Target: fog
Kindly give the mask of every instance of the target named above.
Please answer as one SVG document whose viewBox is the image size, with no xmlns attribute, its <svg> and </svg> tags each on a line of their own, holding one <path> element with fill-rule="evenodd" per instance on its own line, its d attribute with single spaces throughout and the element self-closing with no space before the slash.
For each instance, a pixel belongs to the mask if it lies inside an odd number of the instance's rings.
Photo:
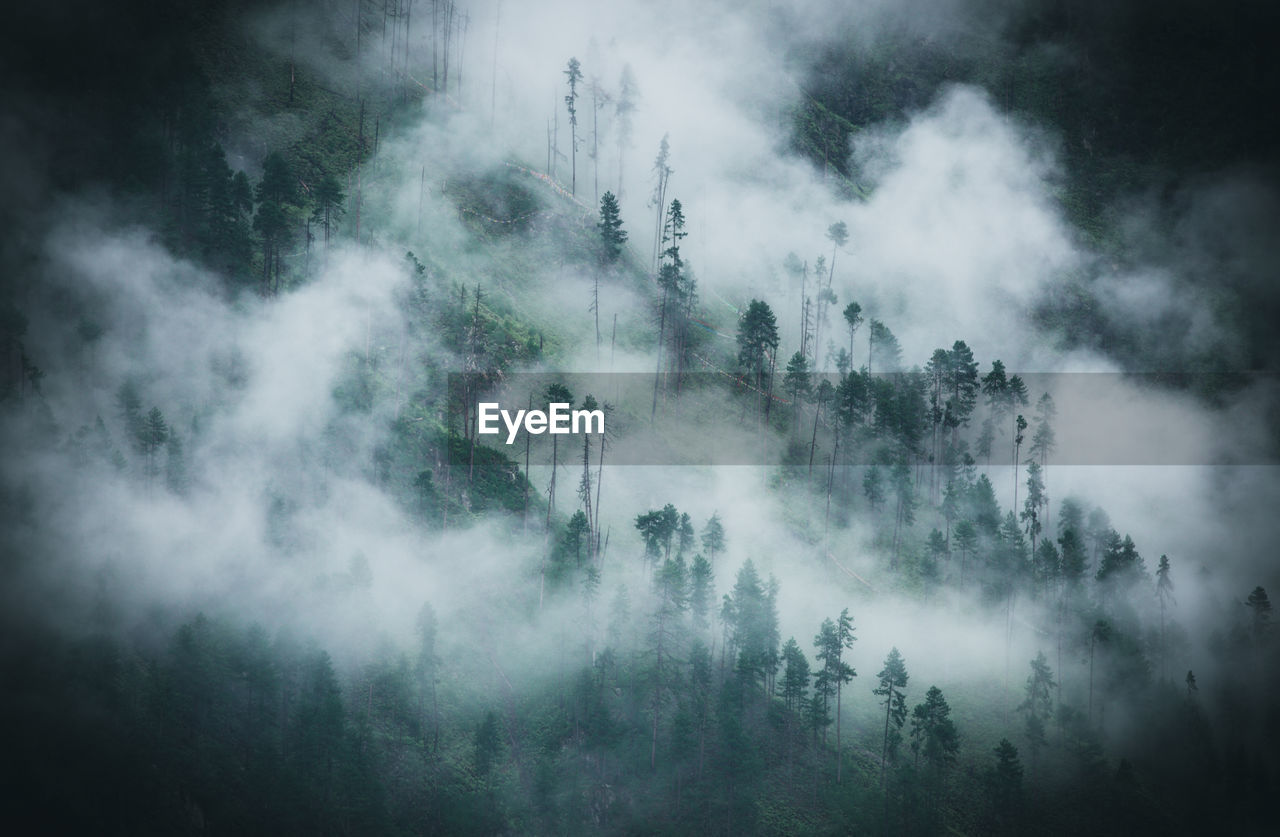
<svg viewBox="0 0 1280 837">
<path fill-rule="evenodd" d="M 671 138 L 671 187 L 690 221 L 684 251 L 699 283 L 703 316 L 725 335 L 751 298 L 767 299 L 778 314 L 782 358 L 797 348 L 800 293 L 782 266 L 788 254 L 832 258 L 827 226 L 846 221 L 850 240 L 837 254 L 832 287 L 840 301 L 823 332 L 838 348 L 848 337 L 838 310 L 853 299 L 895 331 L 908 366 L 923 365 L 935 347 L 966 339 L 985 372 L 996 358 L 1018 373 L 1180 371 L 1189 359 L 1220 351 L 1232 370 L 1255 366 L 1243 332 L 1270 327 L 1240 320 L 1252 293 L 1272 294 L 1276 246 L 1263 235 L 1277 196 L 1235 171 L 1183 193 L 1176 207 L 1173 240 L 1137 194 L 1124 225 L 1133 247 L 1123 262 L 1094 248 L 1069 224 L 1054 197 L 1062 174 L 1059 137 L 1007 114 L 987 90 L 952 84 L 906 121 L 861 133 L 847 150 L 866 179 L 867 199 L 846 201 L 812 164 L 788 150 L 789 115 L 804 94 L 796 64 L 829 30 L 814 23 L 832 4 L 809 2 L 785 15 L 762 4 L 607 2 L 473 3 L 455 107 L 431 106 L 418 122 L 389 129 L 365 179 L 363 240 L 312 253 L 314 278 L 273 298 L 225 292 L 218 278 L 168 252 L 151 231 L 120 220 L 115 195 L 64 195 L 25 230 L 41 239 L 27 350 L 47 372 L 39 405 L 4 418 L 4 495 L 16 522 L 2 535 L 6 550 L 22 556 L 5 586 L 6 609 L 65 628 L 155 638 L 195 609 L 306 633 L 342 660 L 355 660 L 387 640 L 407 648 L 421 604 L 432 602 L 459 667 L 492 664 L 511 677 L 580 664 L 565 636 L 582 618 L 576 594 L 538 599 L 546 548 L 538 511 L 527 524 L 501 515 L 444 530 L 425 528 L 376 476 L 375 455 L 415 389 L 442 386 L 437 373 L 463 363 L 405 310 L 415 285 L 402 257 L 407 249 L 432 261 L 422 291 L 431 300 L 477 284 L 531 321 L 555 323 L 539 373 L 654 369 L 649 291 L 615 282 L 602 289 L 600 355 L 587 305 L 593 277 L 543 258 L 547 245 L 515 239 L 478 246 L 449 195 L 450 178 L 512 162 L 542 171 L 553 108 L 567 150 L 563 70 L 570 55 L 583 60 L 576 195 L 590 208 L 596 166 L 590 158 L 590 79 L 612 92 L 629 65 L 639 89 L 632 142 L 620 149 L 613 107 L 600 110 L 599 192 L 621 188 L 631 251 L 643 265 L 653 250 L 652 163 L 662 137 Z M 1017 689 L 1027 659 L 1050 642 L 1019 621 L 1007 652 L 1005 615 L 957 593 L 925 601 L 897 590 L 869 525 L 857 516 L 826 534 L 821 501 L 771 467 L 605 465 L 600 529 L 608 533 L 601 605 L 624 583 L 637 603 L 649 584 L 634 516 L 671 502 L 699 526 L 719 513 L 730 545 L 716 563 L 717 601 L 745 559 L 779 580 L 781 632 L 807 647 L 822 618 L 850 607 L 859 636 L 851 658 L 866 682 L 892 645 L 904 651 L 917 684 L 1001 675 L 1011 654 Z M 1179 583 L 1176 619 L 1193 634 L 1198 620 L 1218 622 L 1255 584 L 1280 584 L 1270 550 L 1280 538 L 1272 386 L 1263 382 L 1210 403 L 1192 391 L 1150 391 L 1117 377 L 1104 403 L 1129 429 L 1158 415 L 1162 442 L 1178 450 L 1167 465 L 1052 465 L 1047 476 L 1052 508 L 1069 496 L 1104 507 L 1118 531 L 1132 534 L 1149 567 L 1168 553 Z M 122 449 L 116 394 L 130 382 L 183 440 L 191 484 L 186 497 L 84 454 L 72 439 L 100 417 Z M 1035 315 L 1064 282 L 1081 278 L 1144 362 L 1064 338 Z M 376 364 L 382 387 L 368 412 L 345 411 L 334 396 L 359 359 Z M 234 164 L 253 168 L 270 128 L 241 113 L 227 142 Z M 1059 401 L 1062 444 L 1103 444 L 1089 418 L 1097 405 Z M 902 25 L 889 2 L 851 5 L 835 31 Z M 312 48 L 301 65 L 338 87 L 362 73 Z M 930 38 L 963 24 L 959 3 L 927 4 Z M 559 513 L 573 510 L 577 452 L 562 453 Z M 249 19 L 265 44 L 284 50 L 282 12 Z M 534 448 L 533 489 L 544 496 L 550 476 L 546 444 Z M 1012 500 L 1008 467 L 988 470 L 1003 508 Z M 593 223 L 545 190 L 541 206 Z M 1178 667 L 1209 665 L 1206 650 L 1190 645 Z M 87 317 L 103 328 L 88 344 L 74 330 Z M 1224 307 L 1216 283 L 1222 263 L 1232 265 Z M 1256 222 L 1217 233 L 1235 211 Z M 367 587 L 353 581 L 361 557 L 372 574 Z M 726 338 L 709 337 L 719 356 L 736 351 Z M 484 637 L 501 632 L 515 638 L 498 650 Z M 865 364 L 865 332 L 859 333 L 853 362 Z M 558 161 L 555 179 L 568 186 L 570 162 Z M 42 432 L 58 441 L 37 446 L 23 441 Z"/>
</svg>

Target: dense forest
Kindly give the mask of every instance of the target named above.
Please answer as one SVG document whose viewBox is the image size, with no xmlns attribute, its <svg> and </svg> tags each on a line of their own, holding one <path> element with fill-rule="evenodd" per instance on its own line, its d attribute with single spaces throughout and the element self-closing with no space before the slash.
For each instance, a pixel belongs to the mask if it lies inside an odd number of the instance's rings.
<svg viewBox="0 0 1280 837">
<path fill-rule="evenodd" d="M 695 4 L 566 2 L 535 9 L 493 0 L 198 0 L 174 4 L 78 2 L 12 9 L 0 49 L 0 445 L 0 714 L 4 719 L 0 811 L 25 833 L 220 834 L 1269 834 L 1280 775 L 1280 651 L 1267 590 L 1276 590 L 1278 241 L 1276 12 L 1182 0 L 1155 16 L 1138 3 Z M 505 438 L 478 433 L 479 403 L 535 408 L 561 402 L 605 413 L 605 433 Z"/>
</svg>

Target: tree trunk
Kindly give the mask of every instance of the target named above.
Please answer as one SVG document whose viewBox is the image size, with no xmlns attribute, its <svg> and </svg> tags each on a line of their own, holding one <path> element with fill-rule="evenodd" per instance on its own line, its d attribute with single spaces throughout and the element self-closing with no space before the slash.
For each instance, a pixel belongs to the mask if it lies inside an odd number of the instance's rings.
<svg viewBox="0 0 1280 837">
<path fill-rule="evenodd" d="M 842 754 L 841 721 L 841 711 L 842 689 L 841 684 L 837 681 L 837 710 L 836 717 L 837 739 L 837 784 L 840 784 L 842 779 Z"/>
<path fill-rule="evenodd" d="M 816 436 L 822 403 L 821 398 L 816 402 L 815 409 L 815 414 L 812 433 L 810 454 L 808 466 L 808 474 L 812 477 L 812 472 L 814 457 L 816 446 Z"/>
<path fill-rule="evenodd" d="M 651 413 L 651 423 L 655 418 L 659 387 L 662 374 L 662 357 L 665 338 L 665 329 L 668 293 L 668 289 L 664 286 L 661 306 L 660 321 L 660 331 L 658 345 L 658 358 L 656 370 Z"/>
</svg>

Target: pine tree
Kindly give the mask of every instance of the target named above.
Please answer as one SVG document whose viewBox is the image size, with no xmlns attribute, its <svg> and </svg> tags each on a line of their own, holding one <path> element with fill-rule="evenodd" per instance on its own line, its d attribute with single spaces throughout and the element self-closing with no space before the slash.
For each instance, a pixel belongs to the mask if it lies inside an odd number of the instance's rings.
<svg viewBox="0 0 1280 837">
<path fill-rule="evenodd" d="M 993 752 L 996 758 L 996 764 L 988 772 L 986 777 L 990 799 L 993 807 L 997 826 L 996 831 L 1016 834 L 1017 819 L 1021 805 L 1023 769 L 1019 759 L 1017 748 L 1006 738 L 1002 738 Z"/>
<path fill-rule="evenodd" d="M 852 367 L 853 360 L 854 342 L 857 330 L 864 320 L 861 307 L 856 301 L 851 301 L 845 307 L 843 311 L 843 317 L 848 327 L 850 336 L 849 359 L 850 364 Z"/>
<path fill-rule="evenodd" d="M 827 741 L 825 727 L 831 723 L 830 706 L 835 696 L 838 671 L 832 668 L 832 660 L 839 651 L 839 642 L 835 623 L 827 617 L 821 624 L 818 634 L 814 637 L 814 646 L 816 650 L 816 659 L 821 665 L 814 675 L 814 701 L 820 701 L 820 715 L 823 721 L 820 725 L 823 731 L 823 744 Z"/>
<path fill-rule="evenodd" d="M 548 490 L 548 505 L 546 525 L 550 530 L 551 516 L 555 508 L 558 465 L 558 433 L 552 436 L 553 445 L 551 466 L 552 470 L 551 479 Z M 566 386 L 560 383 L 549 384 L 544 396 L 547 405 L 559 403 L 571 405 L 573 401 L 573 396 Z"/>
<path fill-rule="evenodd" d="M 571 157 L 572 161 L 571 194 L 576 195 L 576 153 L 578 140 L 576 135 L 577 119 L 576 101 L 578 97 L 577 86 L 583 77 L 578 59 L 574 57 L 568 60 L 567 68 L 564 73 L 567 77 L 569 92 L 564 98 L 568 113 L 571 132 Z"/>
<path fill-rule="evenodd" d="M 927 541 L 926 554 L 926 563 L 922 570 L 923 574 L 931 581 L 935 583 L 941 576 L 941 562 L 948 560 L 949 552 L 946 537 L 943 532 L 935 527 L 930 533 Z"/>
<path fill-rule="evenodd" d="M 977 531 L 972 522 L 968 520 L 962 520 L 957 524 L 954 534 L 954 550 L 959 553 L 961 562 L 959 585 L 963 588 L 968 559 L 975 554 L 978 542 L 978 536 Z"/>
<path fill-rule="evenodd" d="M 837 251 L 847 243 L 849 239 L 847 224 L 841 220 L 830 225 L 826 233 L 826 238 L 833 243 L 832 257 L 829 269 L 828 288 L 830 285 L 833 277 Z"/>
<path fill-rule="evenodd" d="M 891 567 L 897 566 L 902 540 L 902 535 L 915 521 L 915 513 L 918 501 L 913 486 L 910 469 L 906 462 L 900 459 L 893 467 L 891 476 L 894 495 L 896 503 L 895 518 L 892 546 Z"/>
<path fill-rule="evenodd" d="M 812 383 L 807 359 L 803 353 L 796 351 L 788 362 L 785 371 L 783 382 L 784 391 L 788 393 L 793 403 L 793 426 L 797 433 L 800 425 L 801 409 L 802 403 L 812 395 Z"/>
<path fill-rule="evenodd" d="M 813 677 L 813 693 L 804 701 L 803 714 L 806 725 L 812 732 L 814 744 L 818 742 L 820 732 L 824 743 L 826 739 L 826 730 L 832 722 L 829 709 L 828 696 L 825 690 L 825 681 L 822 677 L 821 669 Z"/>
<path fill-rule="evenodd" d="M 1246 600 L 1246 605 L 1251 611 L 1251 630 L 1256 641 L 1262 641 L 1270 628 L 1270 615 L 1272 608 L 1267 593 L 1263 587 L 1257 585 Z"/>
<path fill-rule="evenodd" d="M 709 561 L 713 564 L 717 555 L 725 551 L 726 545 L 724 528 L 717 513 L 713 513 L 704 526 L 703 532 L 701 536 L 701 543 Z"/>
<path fill-rule="evenodd" d="M 597 225 L 600 232 L 601 244 L 601 260 L 603 264 L 610 265 L 616 263 L 623 253 L 628 234 L 623 227 L 618 200 L 611 191 L 606 191 L 600 202 L 600 219 Z"/>
<path fill-rule="evenodd" d="M 753 563 L 748 558 L 738 573 L 731 595 L 727 596 L 725 612 L 731 632 L 729 645 L 736 651 L 736 670 L 745 684 L 758 685 L 766 695 L 770 693 L 770 684 L 778 664 L 778 619 L 776 611 L 776 587 L 772 582 L 767 586 L 762 583 Z"/>
<path fill-rule="evenodd" d="M 711 601 L 714 594 L 714 578 L 712 565 L 703 555 L 699 554 L 694 557 L 690 569 L 690 587 L 689 604 L 694 626 L 700 632 L 704 632 L 710 628 L 710 611 Z"/>
<path fill-rule="evenodd" d="M 864 473 L 862 484 L 864 493 L 872 510 L 877 511 L 882 507 L 885 501 L 885 496 L 881 472 L 878 466 L 872 465 Z"/>
<path fill-rule="evenodd" d="M 979 368 L 971 350 L 964 341 L 956 340 L 951 348 L 947 365 L 949 396 L 947 403 L 947 417 L 946 424 L 952 429 L 952 443 L 953 447 L 958 443 L 958 429 L 967 425 L 976 405 L 980 387 L 979 376 Z"/>
<path fill-rule="evenodd" d="M 1023 522 L 1029 538 L 1031 553 L 1035 556 L 1037 547 L 1037 540 L 1043 530 L 1042 511 L 1047 502 L 1044 490 L 1041 467 L 1039 463 L 1032 461 L 1027 465 L 1027 493 L 1024 503 L 1024 507 L 1019 516 Z"/>
<path fill-rule="evenodd" d="M 739 322 L 737 341 L 739 349 L 738 362 L 748 375 L 748 379 L 754 386 L 761 414 L 767 421 L 769 393 L 765 391 L 767 385 L 770 390 L 776 351 L 779 341 L 776 318 L 768 305 L 763 301 L 752 299 L 745 314 Z"/>
<path fill-rule="evenodd" d="M 1167 650 L 1166 641 L 1166 606 L 1169 601 L 1174 601 L 1173 595 L 1174 585 L 1170 575 L 1170 562 L 1167 556 L 1162 554 L 1159 560 L 1157 572 L 1156 592 L 1160 607 L 1160 646 L 1161 668 L 1161 681 L 1165 681 L 1165 670 Z"/>
<path fill-rule="evenodd" d="M 289 210 L 299 204 L 296 180 L 285 158 L 276 151 L 266 157 L 263 164 L 263 176 L 257 187 L 255 197 L 259 205 L 253 223 L 253 228 L 261 237 L 263 248 L 262 293 L 267 294 L 278 291 L 283 258 L 281 251 L 288 242 L 290 225 Z"/>
<path fill-rule="evenodd" d="M 572 514 L 566 525 L 564 541 L 566 551 L 573 556 L 574 567 L 581 567 L 582 561 L 582 549 L 584 537 L 589 535 L 590 527 L 584 512 L 580 508 Z"/>
<path fill-rule="evenodd" d="M 692 525 L 690 516 L 686 513 L 681 513 L 678 522 L 676 530 L 676 549 L 677 555 L 682 557 L 692 548 L 694 541 L 694 530 Z"/>
<path fill-rule="evenodd" d="M 1013 500 L 1010 508 L 1016 511 L 1018 494 L 1018 469 L 1021 446 L 1025 438 L 1024 432 L 1028 424 L 1022 414 L 1017 414 L 1015 418 L 1014 427 L 1013 481 L 1014 485 Z"/>
<path fill-rule="evenodd" d="M 324 237 L 325 252 L 327 257 L 330 245 L 332 229 L 344 213 L 343 205 L 345 198 L 338 180 L 331 174 L 325 172 L 313 192 L 314 202 L 312 220 L 321 224 Z"/>
<path fill-rule="evenodd" d="M 809 474 L 812 475 L 816 449 L 818 424 L 824 406 L 834 400 L 835 390 L 830 381 L 824 378 L 820 382 L 814 393 L 815 412 L 811 437 L 810 452 L 808 466 Z"/>
<path fill-rule="evenodd" d="M 141 428 L 140 446 L 146 458 L 146 474 L 149 482 L 156 474 L 155 454 L 165 444 L 169 437 L 169 429 L 161 411 L 157 407 L 153 407 L 147 415 Z"/>
<path fill-rule="evenodd" d="M 664 218 L 668 209 L 666 200 L 667 190 L 673 170 L 669 165 L 670 155 L 669 135 L 663 135 L 653 167 L 655 182 L 654 189 L 650 199 L 650 205 L 656 208 L 654 243 L 652 253 L 652 264 L 655 271 L 659 268 L 663 239 Z"/>
<path fill-rule="evenodd" d="M 610 619 L 607 628 L 607 636 L 610 646 L 616 649 L 623 649 L 625 641 L 630 638 L 631 622 L 631 608 L 629 592 L 626 584 L 620 584 L 615 590 L 614 595 L 609 606 Z"/>
<path fill-rule="evenodd" d="M 837 740 L 837 783 L 841 782 L 842 770 L 841 719 L 842 715 L 841 702 L 843 684 L 850 682 L 857 674 L 853 666 L 843 662 L 843 650 L 852 649 L 852 644 L 856 639 L 851 617 L 846 607 L 841 613 L 837 622 L 837 634 L 841 647 L 841 652 L 838 656 L 838 677 L 836 681 L 837 693 L 837 711 L 836 718 Z"/>
<path fill-rule="evenodd" d="M 782 650 L 782 660 L 784 671 L 781 685 L 779 690 L 784 702 L 784 706 L 790 711 L 797 712 L 801 710 L 805 702 L 810 676 L 810 665 L 794 636 L 787 641 Z"/>
<path fill-rule="evenodd" d="M 582 515 L 585 526 L 584 533 L 587 539 L 588 555 L 593 563 L 595 559 L 595 544 L 593 534 L 595 530 L 597 517 L 593 508 L 592 495 L 592 479 L 590 465 L 591 442 L 592 434 L 583 433 L 582 465 L 582 474 L 579 481 L 578 494 L 582 507 L 577 513 Z M 589 392 L 583 399 L 582 408 L 588 411 L 596 410 L 600 405 Z"/>
<path fill-rule="evenodd" d="M 901 348 L 899 342 L 887 326 L 879 320 L 872 318 L 869 324 L 869 341 L 868 372 L 877 371 L 883 373 L 896 372 L 901 370 Z"/>
<path fill-rule="evenodd" d="M 601 581 L 601 574 L 599 568 L 593 563 L 589 563 L 584 572 L 582 583 L 582 593 L 584 608 L 584 624 L 586 659 L 586 666 L 594 665 L 595 658 L 595 638 L 597 633 L 595 620 L 594 607 L 595 603 L 598 598 Z"/>
<path fill-rule="evenodd" d="M 836 702 L 835 718 L 837 739 L 837 784 L 842 776 L 841 709 L 842 686 L 856 676 L 856 670 L 843 660 L 844 651 L 851 648 L 854 641 L 852 619 L 846 607 L 835 622 L 829 619 L 824 620 L 814 641 L 817 650 L 816 658 L 823 664 L 817 676 L 821 683 L 822 691 L 827 702 L 833 694 Z"/>
<path fill-rule="evenodd" d="M 436 654 L 436 644 L 438 633 L 438 623 L 435 611 L 427 601 L 420 610 L 415 624 L 416 644 L 416 653 L 413 659 L 413 670 L 416 677 L 418 689 L 418 717 L 424 745 L 428 742 L 428 725 L 425 720 L 424 704 L 429 691 L 432 703 L 431 740 L 431 750 L 437 750 L 439 745 L 440 723 L 437 687 L 439 658 Z"/>
<path fill-rule="evenodd" d="M 667 504 L 663 509 L 650 511 L 637 516 L 634 526 L 640 533 L 645 545 L 645 556 L 647 561 L 656 563 L 660 558 L 670 555 L 673 538 L 679 526 L 679 514 L 673 505 Z"/>
<path fill-rule="evenodd" d="M 171 432 L 168 436 L 165 477 L 166 487 L 173 493 L 183 497 L 187 492 L 189 485 L 189 479 L 187 471 L 182 441 L 178 435 Z"/>
<path fill-rule="evenodd" d="M 1103 597 L 1113 600 L 1125 598 L 1134 587 L 1145 578 L 1149 578 L 1143 561 L 1132 538 L 1127 534 L 1123 539 L 1113 530 L 1109 532 L 1096 576 Z"/>
<path fill-rule="evenodd" d="M 660 383 L 663 379 L 663 353 L 667 337 L 667 328 L 671 303 L 675 303 L 673 307 L 676 312 L 681 311 L 680 295 L 684 285 L 684 264 L 680 254 L 681 241 L 688 235 L 684 232 L 685 221 L 680 200 L 672 200 L 663 229 L 661 240 L 667 247 L 662 251 L 657 280 L 662 292 L 661 298 L 657 369 L 655 375 L 651 420 L 656 414 Z"/>
<path fill-rule="evenodd" d="M 936 685 L 930 687 L 923 702 L 917 705 L 912 712 L 911 746 L 917 761 L 922 757 L 933 773 L 932 792 L 932 807 L 935 812 L 942 784 L 944 770 L 956 761 L 959 745 L 959 737 L 954 723 L 950 718 L 950 708 L 940 689 Z"/>
<path fill-rule="evenodd" d="M 1042 651 L 1030 662 L 1032 674 L 1027 679 L 1025 700 L 1017 708 L 1025 716 L 1025 731 L 1032 756 L 1033 770 L 1040 749 L 1047 744 L 1046 731 L 1048 722 L 1052 714 L 1053 699 L 1052 694 L 1057 685 L 1054 680 L 1046 658 Z"/>
<path fill-rule="evenodd" d="M 901 737 L 900 732 L 907 718 L 907 709 L 905 701 L 905 691 L 908 681 L 908 675 L 903 658 L 897 648 L 893 647 L 885 661 L 884 667 L 878 675 L 879 685 L 872 693 L 883 698 L 882 704 L 886 709 L 884 732 L 882 747 L 882 783 L 886 766 L 891 756 L 895 755 L 898 743 Z"/>
<path fill-rule="evenodd" d="M 656 769 L 656 757 L 661 714 L 668 694 L 674 684 L 675 672 L 672 661 L 678 653 L 677 644 L 679 635 L 677 628 L 681 616 L 688 607 L 688 577 L 686 564 L 678 555 L 675 559 L 667 557 L 653 579 L 656 605 L 652 619 L 653 628 L 650 638 L 654 656 L 652 675 L 650 710 L 652 715 L 650 769 Z"/>
<path fill-rule="evenodd" d="M 620 200 L 624 195 L 624 187 L 623 176 L 625 151 L 631 147 L 633 131 L 632 115 L 635 111 L 638 92 L 634 77 L 629 64 L 622 68 L 619 83 L 618 94 L 615 100 L 615 120 L 618 128 L 617 135 L 618 157 L 618 187 L 617 195 Z"/>
<path fill-rule="evenodd" d="M 1036 407 L 1036 423 L 1029 451 L 1030 458 L 1038 461 L 1042 471 L 1042 479 L 1047 485 L 1048 459 L 1056 448 L 1056 436 L 1051 423 L 1056 416 L 1056 406 L 1051 395 L 1045 391 L 1038 401 Z M 1048 500 L 1046 496 L 1045 503 L 1045 519 L 1048 520 Z"/>
</svg>

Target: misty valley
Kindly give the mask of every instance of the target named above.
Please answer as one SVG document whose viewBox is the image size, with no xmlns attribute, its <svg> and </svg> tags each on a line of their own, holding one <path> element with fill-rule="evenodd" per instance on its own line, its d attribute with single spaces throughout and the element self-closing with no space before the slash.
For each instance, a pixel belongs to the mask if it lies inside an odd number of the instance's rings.
<svg viewBox="0 0 1280 837">
<path fill-rule="evenodd" d="M 0 635 L 0 817 L 16 834 L 971 835 L 1272 834 L 1280 779 L 1280 645 L 1269 596 L 1280 589 L 1280 331 L 1280 134 L 1271 104 L 1280 97 L 1280 13 L 1263 2 L 1146 4 L 1097 0 L 834 2 L 391 0 L 194 0 L 172 3 L 74 1 L 12 8 L 0 51 Z"/>
</svg>

